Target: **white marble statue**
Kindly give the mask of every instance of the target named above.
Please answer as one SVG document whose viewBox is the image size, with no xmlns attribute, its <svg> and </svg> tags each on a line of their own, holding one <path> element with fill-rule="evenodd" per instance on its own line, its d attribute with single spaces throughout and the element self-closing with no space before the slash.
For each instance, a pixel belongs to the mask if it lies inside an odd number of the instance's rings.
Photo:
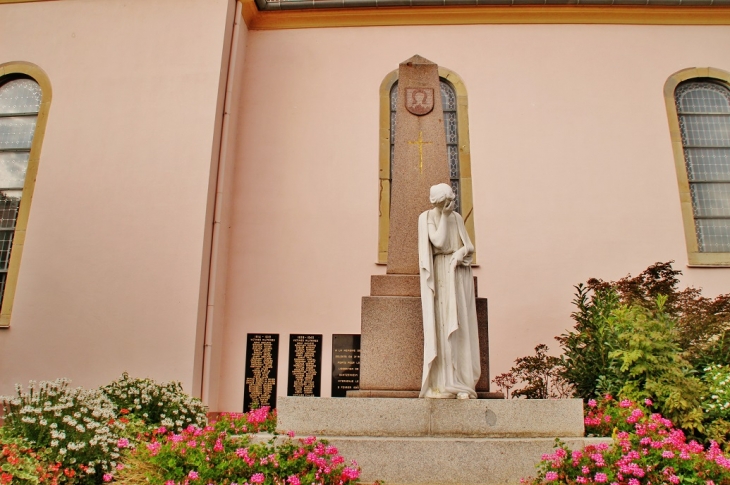
<svg viewBox="0 0 730 485">
<path fill-rule="evenodd" d="M 474 248 L 467 233 L 461 215 L 453 211 L 455 196 L 450 186 L 444 183 L 430 187 L 430 200 L 434 208 L 422 213 L 418 221 L 418 236 L 420 279 L 424 332 L 424 359 L 422 383 L 420 397 L 469 399 L 477 397 L 475 387 L 481 372 L 474 285 L 471 264 Z"/>
</svg>

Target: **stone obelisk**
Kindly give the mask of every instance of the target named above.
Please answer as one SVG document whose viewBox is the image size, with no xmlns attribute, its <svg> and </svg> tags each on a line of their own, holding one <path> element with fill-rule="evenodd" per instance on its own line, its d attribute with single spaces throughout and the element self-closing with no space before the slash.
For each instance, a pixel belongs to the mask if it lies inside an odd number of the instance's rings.
<svg viewBox="0 0 730 485">
<path fill-rule="evenodd" d="M 423 325 L 420 292 L 418 249 L 418 215 L 432 207 L 429 198 L 430 187 L 439 183 L 450 183 L 438 65 L 417 55 L 399 64 L 398 101 L 396 112 L 395 147 L 392 169 L 390 224 L 387 275 L 372 275 L 370 295 L 362 298 L 360 373 L 360 391 L 347 391 L 347 397 L 419 397 L 423 365 Z M 485 298 L 477 298 L 477 314 L 482 374 L 476 388 L 479 397 L 503 397 L 498 393 L 489 393 L 487 318 L 487 302 Z"/>
<path fill-rule="evenodd" d="M 450 181 L 439 80 L 438 65 L 417 55 L 399 64 L 398 105 L 396 112 L 396 135 L 392 168 L 390 225 L 387 274 L 419 275 L 417 222 L 419 214 L 431 208 L 429 192 L 431 186 Z"/>
</svg>

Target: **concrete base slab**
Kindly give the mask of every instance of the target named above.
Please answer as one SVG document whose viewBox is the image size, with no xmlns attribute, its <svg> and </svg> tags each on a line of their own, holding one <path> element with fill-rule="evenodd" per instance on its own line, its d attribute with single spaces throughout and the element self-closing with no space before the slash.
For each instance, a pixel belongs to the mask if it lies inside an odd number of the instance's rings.
<svg viewBox="0 0 730 485">
<path fill-rule="evenodd" d="M 369 484 L 379 479 L 390 485 L 406 484 L 431 485 L 488 485 L 517 484 L 521 479 L 536 475 L 535 467 L 543 454 L 552 452 L 555 442 L 554 438 L 520 438 L 516 439 L 470 438 L 390 438 L 321 436 L 335 446 L 346 459 L 355 459 L 362 470 L 361 481 Z M 562 438 L 571 449 L 581 449 L 587 444 L 608 440 L 604 438 Z"/>
<path fill-rule="evenodd" d="M 374 398 L 363 399 L 353 398 L 316 398 L 280 396 L 277 400 L 278 428 L 282 433 L 293 429 L 297 434 L 321 436 L 439 437 L 507 437 L 552 438 L 557 436 L 580 437 L 584 436 L 583 408 L 581 399 L 547 400 L 466 400 Z"/>
</svg>

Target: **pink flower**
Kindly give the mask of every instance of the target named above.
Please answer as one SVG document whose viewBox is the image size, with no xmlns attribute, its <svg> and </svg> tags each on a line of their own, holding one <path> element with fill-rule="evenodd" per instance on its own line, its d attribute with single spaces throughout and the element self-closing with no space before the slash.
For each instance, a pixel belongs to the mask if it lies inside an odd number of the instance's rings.
<svg viewBox="0 0 730 485">
<path fill-rule="evenodd" d="M 295 475 L 291 475 L 291 476 L 287 478 L 286 482 L 287 482 L 291 485 L 301 485 L 300 479 Z"/>
<path fill-rule="evenodd" d="M 550 482 L 550 481 L 554 481 L 558 479 L 558 473 L 553 471 L 550 471 L 546 473 L 545 477 L 545 481 Z"/>
<path fill-rule="evenodd" d="M 124 469 L 125 465 L 122 463 L 117 463 L 116 468 L 117 470 L 121 470 Z"/>
<path fill-rule="evenodd" d="M 626 399 L 625 399 L 621 401 L 620 400 L 619 406 L 622 408 L 626 408 L 631 407 L 632 404 L 630 400 Z"/>
<path fill-rule="evenodd" d="M 191 448 L 195 448 L 197 446 L 197 442 L 194 440 L 192 440 L 187 442 L 187 446 Z"/>
<path fill-rule="evenodd" d="M 316 439 L 314 436 L 310 436 L 306 438 L 303 441 L 305 445 L 310 445 L 314 443 Z"/>
<path fill-rule="evenodd" d="M 577 483 L 584 484 L 588 483 L 588 479 L 586 477 L 582 476 L 578 476 L 575 480 Z"/>
<path fill-rule="evenodd" d="M 146 446 L 147 448 L 150 452 L 152 456 L 156 456 L 159 452 L 161 448 L 161 443 L 159 442 L 154 442 L 152 443 L 148 443 Z"/>
<path fill-rule="evenodd" d="M 598 483 L 605 483 L 607 480 L 607 475 L 604 473 L 596 473 L 595 476 L 594 481 Z"/>
<path fill-rule="evenodd" d="M 590 472 L 590 468 L 586 466 L 583 466 L 581 470 L 583 474 L 589 474 Z"/>
<path fill-rule="evenodd" d="M 289 432 L 288 430 L 286 434 L 291 438 L 293 438 L 295 436 L 295 432 L 291 430 Z M 298 481 L 298 478 L 297 479 Z"/>
<path fill-rule="evenodd" d="M 665 458 L 669 459 L 674 458 L 675 454 L 671 451 L 670 450 L 666 450 L 662 452 L 662 457 Z"/>
<path fill-rule="evenodd" d="M 644 400 L 645 405 L 647 406 L 651 406 L 653 405 L 653 401 L 650 399 L 648 398 Z"/>
<path fill-rule="evenodd" d="M 191 470 L 188 474 L 188 478 L 192 480 L 198 479 L 199 478 L 199 474 L 195 471 Z"/>
<path fill-rule="evenodd" d="M 117 447 L 122 448 L 127 448 L 129 445 L 129 440 L 125 438 L 120 438 L 117 443 Z"/>
<path fill-rule="evenodd" d="M 257 473 L 253 475 L 252 475 L 250 479 L 251 483 L 263 483 L 265 479 L 265 477 L 263 473 Z"/>
<path fill-rule="evenodd" d="M 103 481 L 106 482 L 111 482 L 113 478 L 113 475 L 107 473 L 103 475 Z"/>
<path fill-rule="evenodd" d="M 676 475 L 670 475 L 668 479 L 671 483 L 676 485 L 677 484 L 680 482 L 680 478 Z"/>
<path fill-rule="evenodd" d="M 591 408 L 595 408 L 597 405 L 597 401 L 594 399 L 590 399 L 587 404 Z"/>
<path fill-rule="evenodd" d="M 343 479 L 348 480 L 354 480 L 358 479 L 360 475 L 360 471 L 358 469 L 350 467 L 345 467 L 342 473 L 342 475 Z"/>
</svg>

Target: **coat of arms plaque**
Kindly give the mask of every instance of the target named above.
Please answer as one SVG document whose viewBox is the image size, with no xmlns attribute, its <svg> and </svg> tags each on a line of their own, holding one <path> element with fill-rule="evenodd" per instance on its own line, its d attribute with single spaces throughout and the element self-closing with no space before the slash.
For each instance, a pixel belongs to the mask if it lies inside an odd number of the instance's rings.
<svg viewBox="0 0 730 485">
<path fill-rule="evenodd" d="M 434 106 L 434 92 L 433 88 L 405 88 L 406 97 L 406 107 L 409 112 L 415 115 L 420 116 L 426 115 L 432 111 Z"/>
</svg>

